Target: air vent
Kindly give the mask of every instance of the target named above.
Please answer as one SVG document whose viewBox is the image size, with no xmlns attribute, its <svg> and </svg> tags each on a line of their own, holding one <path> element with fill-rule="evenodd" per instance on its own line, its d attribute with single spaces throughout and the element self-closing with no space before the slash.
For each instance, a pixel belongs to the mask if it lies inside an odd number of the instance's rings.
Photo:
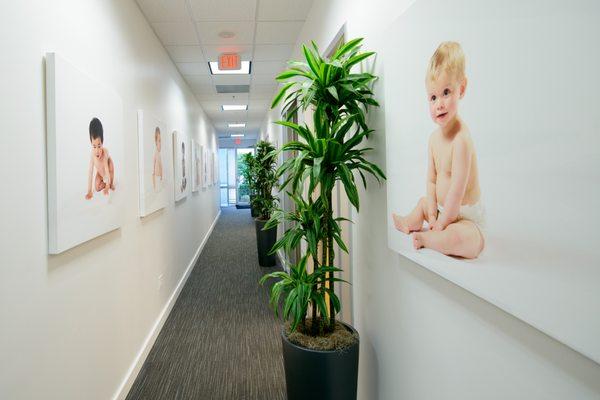
<svg viewBox="0 0 600 400">
<path fill-rule="evenodd" d="M 217 94 L 218 93 L 249 93 L 249 85 L 216 85 Z"/>
</svg>

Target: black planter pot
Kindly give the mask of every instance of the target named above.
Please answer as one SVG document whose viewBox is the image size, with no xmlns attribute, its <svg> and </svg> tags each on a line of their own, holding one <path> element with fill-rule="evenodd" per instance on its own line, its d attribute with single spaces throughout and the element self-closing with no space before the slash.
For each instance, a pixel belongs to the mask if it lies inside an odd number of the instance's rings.
<svg viewBox="0 0 600 400">
<path fill-rule="evenodd" d="M 254 218 L 258 217 L 258 213 L 257 212 L 252 205 L 252 201 L 255 196 L 256 195 L 250 195 L 250 201 L 251 217 Z"/>
<path fill-rule="evenodd" d="M 320 351 L 307 349 L 290 342 L 282 329 L 282 341 L 288 400 L 312 399 L 327 400 L 356 400 L 359 354 L 359 341 L 343 351 Z M 342 323 L 348 330 L 358 335 L 352 326 Z"/>
<path fill-rule="evenodd" d="M 274 266 L 276 263 L 275 254 L 268 254 L 274 245 L 276 241 L 277 231 L 277 227 L 273 227 L 265 231 L 263 228 L 267 222 L 259 219 L 255 219 L 255 223 L 257 242 L 258 257 L 260 266 L 267 267 Z"/>
</svg>

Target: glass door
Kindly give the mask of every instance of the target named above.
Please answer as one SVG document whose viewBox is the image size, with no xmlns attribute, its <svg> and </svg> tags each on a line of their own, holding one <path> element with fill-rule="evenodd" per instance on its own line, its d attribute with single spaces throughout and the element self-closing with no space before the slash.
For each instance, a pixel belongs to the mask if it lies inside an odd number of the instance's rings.
<svg viewBox="0 0 600 400">
<path fill-rule="evenodd" d="M 250 153 L 254 154 L 254 148 L 219 148 L 219 160 L 220 204 L 222 207 L 240 204 L 249 204 L 249 191 L 247 186 L 243 179 L 239 174 L 238 165 L 241 155 L 246 153 Z"/>
<path fill-rule="evenodd" d="M 250 205 L 250 191 L 248 186 L 243 177 L 240 173 L 240 163 L 242 162 L 242 158 L 244 154 L 254 154 L 254 148 L 237 148 L 236 151 L 236 163 L 237 185 L 237 204 L 244 205 Z"/>
</svg>

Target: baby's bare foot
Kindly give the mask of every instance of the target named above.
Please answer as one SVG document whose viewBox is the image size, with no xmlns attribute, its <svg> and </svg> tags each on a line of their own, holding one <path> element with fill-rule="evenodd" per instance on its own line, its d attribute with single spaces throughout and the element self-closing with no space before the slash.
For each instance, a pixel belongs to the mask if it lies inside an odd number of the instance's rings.
<svg viewBox="0 0 600 400">
<path fill-rule="evenodd" d="M 417 233 L 413 233 L 413 245 L 416 250 L 417 250 L 424 247 L 424 243 L 423 238 L 424 234 L 419 232 L 415 232 Z"/>
<path fill-rule="evenodd" d="M 392 213 L 392 215 L 394 223 L 395 228 L 400 231 L 406 234 L 410 234 L 411 228 L 407 218 L 406 217 L 402 217 L 394 213 Z"/>
</svg>

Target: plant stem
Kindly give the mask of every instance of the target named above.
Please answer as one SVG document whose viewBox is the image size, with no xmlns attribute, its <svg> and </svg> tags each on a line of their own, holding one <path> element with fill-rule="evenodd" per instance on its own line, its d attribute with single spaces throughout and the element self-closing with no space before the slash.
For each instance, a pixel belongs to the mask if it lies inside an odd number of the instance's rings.
<svg viewBox="0 0 600 400">
<path fill-rule="evenodd" d="M 334 262 L 333 239 L 333 233 L 332 235 L 333 228 L 329 222 L 331 221 L 333 216 L 332 199 L 332 193 L 330 189 L 327 194 L 327 221 L 328 219 L 327 228 L 327 236 L 328 260 L 327 262 L 328 266 L 333 266 Z M 335 313 L 331 296 L 329 296 L 329 328 L 332 333 L 335 328 Z M 334 292 L 334 272 L 329 272 L 329 288 Z"/>
</svg>

